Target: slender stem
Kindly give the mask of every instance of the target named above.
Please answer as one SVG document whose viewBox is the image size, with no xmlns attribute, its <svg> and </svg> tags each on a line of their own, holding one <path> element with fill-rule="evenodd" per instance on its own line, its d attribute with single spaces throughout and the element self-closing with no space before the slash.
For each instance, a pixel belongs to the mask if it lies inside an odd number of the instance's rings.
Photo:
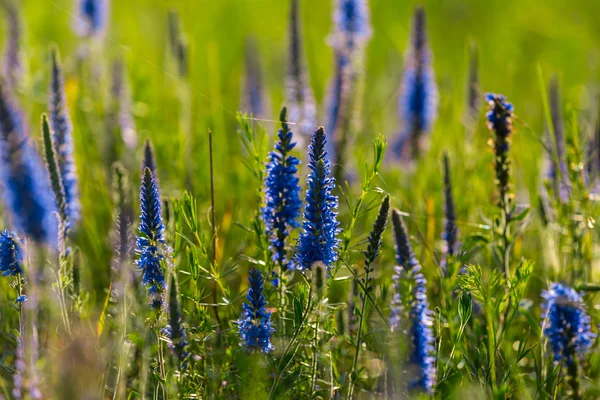
<svg viewBox="0 0 600 400">
<path fill-rule="evenodd" d="M 354 390 L 357 378 L 355 378 L 357 363 L 358 363 L 359 353 L 361 345 L 362 335 L 362 330 L 364 315 L 366 308 L 366 296 L 364 296 L 359 317 L 359 321 L 357 333 L 357 337 L 355 347 L 355 352 L 351 371 L 350 378 L 350 385 L 348 393 L 348 400 L 352 399 L 354 395 Z"/>
<path fill-rule="evenodd" d="M 212 238 L 211 242 L 212 248 L 211 260 L 213 271 L 214 269 L 216 273 L 217 248 L 216 244 L 217 240 L 217 233 L 215 213 L 215 202 L 214 179 L 213 149 L 212 132 L 209 128 L 208 132 L 209 142 L 209 152 L 210 174 L 210 185 L 211 207 L 211 218 Z M 215 279 L 213 283 L 213 301 L 215 305 L 213 308 L 217 323 L 217 329 L 220 330 L 221 326 L 221 322 L 218 310 L 218 284 L 217 280 L 219 277 L 215 273 Z"/>
</svg>

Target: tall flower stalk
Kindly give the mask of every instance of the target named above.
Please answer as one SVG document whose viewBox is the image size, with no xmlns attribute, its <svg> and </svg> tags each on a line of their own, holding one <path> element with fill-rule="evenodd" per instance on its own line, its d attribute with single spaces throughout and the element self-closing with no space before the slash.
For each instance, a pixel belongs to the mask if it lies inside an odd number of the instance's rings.
<svg viewBox="0 0 600 400">
<path fill-rule="evenodd" d="M 394 149 L 397 157 L 410 160 L 417 158 L 422 151 L 426 149 L 428 138 L 437 117 L 438 95 L 432 63 L 432 54 L 428 43 L 425 18 L 425 10 L 420 7 L 415 10 L 413 21 L 413 28 L 408 50 L 406 55 L 399 98 L 399 111 L 401 122 L 401 132 L 395 144 Z"/>
<path fill-rule="evenodd" d="M 164 261 L 165 242 L 164 233 L 165 227 L 163 223 L 160 196 L 157 185 L 150 169 L 146 168 L 143 173 L 140 194 L 140 206 L 141 210 L 139 232 L 136 243 L 136 249 L 139 257 L 136 263 L 138 267 L 142 272 L 142 282 L 148 289 L 149 300 L 151 307 L 157 309 L 161 307 L 163 303 L 163 294 L 165 287 L 165 279 L 161 263 Z"/>
<path fill-rule="evenodd" d="M 514 206 L 514 197 L 510 190 L 511 163 L 509 154 L 511 138 L 513 131 L 512 121 L 514 108 L 512 104 L 506 101 L 505 96 L 488 93 L 485 98 L 488 103 L 489 110 L 486 115 L 488 126 L 494 136 L 490 141 L 491 146 L 495 156 L 494 171 L 495 169 L 495 181 L 497 189 L 497 205 L 501 212 L 501 220 L 496 228 L 500 236 L 501 241 L 499 250 L 501 254 L 501 263 L 504 270 L 505 277 L 508 281 L 510 277 L 510 252 L 511 244 L 510 225 L 512 221 Z"/>
<path fill-rule="evenodd" d="M 304 53 L 301 30 L 301 17 L 299 5 L 299 0 L 291 0 L 289 19 L 288 36 L 288 50 L 287 75 L 285 83 L 286 91 L 286 104 L 288 108 L 288 120 L 296 123 L 299 129 L 299 134 L 308 136 L 311 132 L 316 123 L 316 106 L 313 93 L 310 84 Z"/>
<path fill-rule="evenodd" d="M 327 140 L 322 126 L 314 132 L 309 149 L 309 165 L 310 173 L 307 180 L 308 188 L 306 194 L 306 202 L 301 234 L 298 243 L 295 258 L 295 266 L 301 270 L 311 269 L 314 263 L 321 262 L 330 270 L 337 259 L 339 242 L 336 236 L 339 231 L 337 217 L 338 199 L 332 193 L 335 186 L 335 179 L 330 176 L 330 162 L 327 157 L 325 147 Z"/>
<path fill-rule="evenodd" d="M 286 111 L 285 106 L 280 113 L 281 127 L 278 133 L 278 140 L 273 151 L 269 155 L 269 161 L 266 168 L 266 176 L 264 186 L 264 205 L 261 209 L 261 217 L 264 223 L 269 242 L 273 260 L 280 267 L 281 273 L 289 268 L 291 263 L 286 254 L 286 241 L 292 229 L 299 227 L 298 218 L 300 214 L 301 206 L 299 180 L 297 176 L 299 159 L 290 154 L 296 144 L 293 140 L 293 134 L 286 121 Z"/>
<path fill-rule="evenodd" d="M 353 120 L 358 120 L 360 116 L 359 98 L 362 94 L 359 89 L 364 70 L 364 52 L 372 33 L 368 3 L 364 0 L 337 0 L 334 8 L 333 21 L 333 31 L 329 36 L 328 42 L 334 50 L 335 57 L 334 66 L 335 64 L 334 76 L 327 104 L 327 130 L 331 138 L 327 149 L 330 159 L 334 161 L 335 175 L 339 180 L 341 170 L 340 166 L 344 165 L 346 148 L 350 140 Z"/>
</svg>

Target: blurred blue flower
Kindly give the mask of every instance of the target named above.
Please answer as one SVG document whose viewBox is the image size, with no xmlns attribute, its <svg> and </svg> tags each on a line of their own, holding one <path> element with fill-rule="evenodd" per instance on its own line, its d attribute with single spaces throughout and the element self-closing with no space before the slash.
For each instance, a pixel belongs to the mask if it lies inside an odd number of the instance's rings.
<svg viewBox="0 0 600 400">
<path fill-rule="evenodd" d="M 73 153 L 72 125 L 69 114 L 65 92 L 63 72 L 61 67 L 57 50 L 52 50 L 52 64 L 49 105 L 51 126 L 53 131 L 53 137 L 56 148 L 57 161 L 61 176 L 64 189 L 67 213 L 67 227 L 71 227 L 78 222 L 80 215 L 80 204 L 79 197 L 78 180 Z"/>
<path fill-rule="evenodd" d="M 453 192 L 452 191 L 452 187 L 450 169 L 450 162 L 447 154 L 445 153 L 443 157 L 443 173 L 444 195 L 444 227 L 442 237 L 444 243 L 443 247 L 442 262 L 442 268 L 446 272 L 447 256 L 454 256 L 457 254 L 459 245 L 458 240 L 458 230 Z"/>
<path fill-rule="evenodd" d="M 270 153 L 266 171 L 266 175 L 264 187 L 265 199 L 265 206 L 261 208 L 261 215 L 270 243 L 270 248 L 273 253 L 273 260 L 281 265 L 284 269 L 288 269 L 290 262 L 286 259 L 285 244 L 290 228 L 296 228 L 300 225 L 297 220 L 300 214 L 301 205 L 299 180 L 297 176 L 297 166 L 300 162 L 299 159 L 289 154 L 295 146 L 295 142 L 292 142 L 292 134 L 284 118 L 282 118 L 282 128 L 278 133 L 279 140 L 275 145 L 275 150 Z M 282 115 L 286 114 L 284 108 Z"/>
<path fill-rule="evenodd" d="M 77 33 L 83 37 L 102 36 L 105 32 L 108 20 L 109 6 L 109 0 L 77 0 Z"/>
<path fill-rule="evenodd" d="M 23 273 L 22 267 L 23 257 L 19 240 L 15 240 L 15 236 L 7 230 L 0 233 L 0 270 L 3 276 L 15 276 Z"/>
<path fill-rule="evenodd" d="M 271 314 L 265 309 L 266 303 L 263 293 L 264 281 L 261 271 L 256 269 L 251 269 L 249 273 L 249 286 L 247 297 L 248 302 L 243 304 L 243 311 L 240 318 L 236 323 L 238 326 L 239 334 L 243 342 L 242 345 L 251 351 L 260 351 L 267 353 L 274 350 L 271 340 L 271 334 L 275 331 L 272 327 L 270 317 Z"/>
<path fill-rule="evenodd" d="M 24 71 L 21 53 L 22 32 L 23 30 L 18 8 L 16 5 L 20 3 L 16 1 L 0 1 L 0 8 L 4 8 L 6 12 L 6 21 L 5 26 L 7 27 L 5 35 L 6 39 L 4 46 L 4 53 L 2 57 L 2 74 L 10 85 L 11 87 L 15 88 L 21 83 Z"/>
<path fill-rule="evenodd" d="M 330 44 L 339 52 L 348 54 L 357 47 L 366 44 L 372 35 L 372 29 L 370 23 L 369 7 L 367 0 L 337 0 L 335 5 L 333 21 L 334 23 L 334 32 L 330 35 L 329 40 Z"/>
<path fill-rule="evenodd" d="M 57 220 L 54 214 L 56 207 L 48 173 L 44 168 L 42 160 L 31 143 L 20 111 L 12 100 L 4 83 L 0 81 L 0 164 L 0 181 L 3 187 L 3 196 L 5 205 L 12 217 L 12 221 L 17 232 L 25 235 L 37 243 L 45 243 L 55 247 L 57 240 Z"/>
<path fill-rule="evenodd" d="M 409 49 L 405 59 L 405 63 L 399 99 L 399 111 L 402 129 L 394 147 L 397 156 L 410 159 L 415 158 L 424 147 L 423 141 L 430 132 L 437 117 L 438 95 L 432 63 L 432 55 L 428 44 L 425 23 L 425 12 L 423 8 L 417 8 L 414 15 L 413 28 Z"/>
<path fill-rule="evenodd" d="M 178 290 L 176 281 L 173 275 L 169 293 L 169 324 L 161 330 L 164 335 L 168 337 L 171 341 L 168 345 L 169 349 L 178 357 L 180 367 L 184 369 L 186 366 L 186 359 L 189 354 L 186 350 L 188 344 L 185 326 L 183 325 L 178 297 Z"/>
<path fill-rule="evenodd" d="M 298 269 L 310 269 L 314 263 L 321 262 L 329 269 L 338 258 L 337 249 L 340 241 L 336 238 L 339 231 L 338 227 L 337 214 L 338 201 L 337 197 L 331 194 L 335 186 L 335 179 L 330 176 L 330 164 L 325 151 L 326 137 L 322 126 L 314 132 L 309 149 L 309 167 L 311 171 L 307 180 L 308 188 L 306 195 L 306 203 L 304 213 L 303 229 L 300 236 L 294 261 Z"/>
<path fill-rule="evenodd" d="M 410 312 L 411 326 L 410 332 L 412 337 L 413 348 L 411 353 L 410 362 L 418 367 L 418 378 L 411 380 L 411 387 L 423 390 L 430 395 L 433 391 L 433 388 L 436 382 L 436 374 L 435 359 L 433 355 L 435 351 L 435 340 L 432 329 L 433 321 L 428 303 L 426 289 L 426 280 L 421 271 L 420 265 L 416 265 L 411 272 L 412 278 L 414 282 L 413 295 L 413 299 Z"/>
<path fill-rule="evenodd" d="M 165 227 L 162 220 L 160 196 L 157 185 L 149 168 L 146 168 L 143 173 L 142 182 L 140 193 L 140 203 L 141 211 L 139 231 L 136 242 L 139 258 L 136 262 L 137 266 L 142 272 L 142 283 L 147 286 L 151 304 L 153 308 L 160 308 L 162 305 L 162 297 L 165 287 L 165 280 L 161 264 L 161 262 L 164 258 L 163 249 L 165 243 L 164 234 Z"/>
<path fill-rule="evenodd" d="M 570 366 L 576 358 L 582 357 L 589 352 L 596 336 L 591 330 L 590 318 L 585 309 L 585 305 L 581 296 L 573 288 L 557 283 L 551 283 L 549 289 L 543 292 L 542 296 L 546 302 L 542 307 L 544 314 L 544 333 L 548 340 L 554 354 L 555 361 L 559 362 L 563 361 Z"/>
<path fill-rule="evenodd" d="M 300 17 L 299 0 L 292 0 L 290 7 L 290 16 L 288 32 L 289 37 L 288 50 L 287 74 L 285 83 L 286 89 L 286 103 L 289 117 L 288 120 L 294 122 L 299 130 L 296 133 L 307 136 L 311 134 L 312 130 L 316 124 L 316 104 L 314 98 L 304 57 L 304 53 L 302 41 Z"/>
</svg>

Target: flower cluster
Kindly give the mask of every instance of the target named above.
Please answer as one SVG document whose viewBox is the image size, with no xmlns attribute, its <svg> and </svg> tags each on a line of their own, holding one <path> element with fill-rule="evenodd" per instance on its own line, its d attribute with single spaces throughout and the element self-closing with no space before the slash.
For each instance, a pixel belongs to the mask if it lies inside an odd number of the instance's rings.
<svg viewBox="0 0 600 400">
<path fill-rule="evenodd" d="M 489 110 L 486 114 L 489 129 L 492 130 L 495 136 L 491 143 L 495 156 L 495 168 L 496 180 L 499 192 L 499 200 L 498 204 L 501 208 L 505 208 L 508 204 L 509 200 L 508 196 L 509 192 L 510 164 L 509 156 L 510 142 L 510 137 L 513 131 L 512 120 L 514 108 L 512 104 L 506 101 L 505 96 L 489 93 L 486 96 L 486 100 L 489 106 Z"/>
<path fill-rule="evenodd" d="M 261 271 L 253 268 L 249 273 L 249 286 L 247 297 L 248 302 L 243 304 L 243 311 L 241 317 L 237 322 L 239 333 L 245 347 L 251 351 L 261 351 L 266 354 L 274 349 L 271 341 L 271 334 L 275 331 L 272 327 L 271 323 L 270 314 L 265 308 L 266 304 L 265 298 L 263 294 L 264 282 Z"/>
<path fill-rule="evenodd" d="M 428 44 L 425 23 L 425 12 L 423 8 L 417 8 L 414 15 L 413 30 L 409 50 L 405 58 L 405 64 L 399 98 L 399 111 L 402 129 L 394 147 L 397 156 L 410 159 L 416 157 L 423 148 L 425 135 L 429 134 L 437 117 L 438 95 L 432 63 L 432 55 Z"/>
<path fill-rule="evenodd" d="M 20 111 L 10 97 L 6 86 L 0 83 L 0 161 L 2 165 L 0 178 L 3 188 L 3 196 L 5 205 L 12 215 L 12 221 L 17 232 L 24 234 L 36 242 L 54 245 L 57 240 L 57 222 L 54 214 L 55 206 L 48 173 L 44 168 L 42 160 L 31 143 Z"/>
<path fill-rule="evenodd" d="M 65 93 L 63 72 L 61 67 L 57 50 L 52 50 L 52 63 L 49 106 L 51 126 L 53 131 L 53 139 L 57 155 L 57 161 L 63 185 L 65 197 L 67 216 L 67 226 L 71 227 L 78 221 L 80 214 L 80 206 L 79 197 L 78 180 L 73 153 L 72 125 L 69 114 Z"/>
<path fill-rule="evenodd" d="M 426 289 L 426 280 L 421 271 L 421 265 L 416 265 L 411 272 L 412 278 L 414 282 L 413 295 L 413 299 L 410 312 L 412 343 L 413 347 L 410 359 L 411 363 L 417 366 L 418 372 L 417 378 L 411 381 L 411 386 L 422 390 L 431 395 L 436 379 L 436 374 L 435 359 L 433 355 L 435 348 L 435 339 L 432 331 L 433 321 L 428 303 Z"/>
<path fill-rule="evenodd" d="M 2 276 L 15 276 L 23 273 L 22 267 L 23 257 L 20 244 L 18 240 L 15 240 L 15 235 L 6 230 L 0 233 L 0 272 L 2 272 Z"/>
<path fill-rule="evenodd" d="M 330 176 L 330 164 L 325 151 L 326 139 L 324 131 L 321 126 L 313 135 L 309 149 L 309 167 L 311 171 L 307 181 L 309 187 L 306 193 L 306 203 L 304 214 L 303 229 L 299 239 L 295 260 L 297 267 L 302 270 L 311 268 L 314 263 L 321 262 L 329 269 L 337 259 L 337 249 L 340 241 L 336 238 L 339 231 L 337 217 L 338 198 L 331 194 L 335 186 L 335 179 Z"/>
<path fill-rule="evenodd" d="M 136 243 L 139 258 L 136 262 L 137 266 L 142 272 L 142 283 L 148 287 L 150 302 L 153 308 L 161 308 L 163 301 L 163 294 L 165 287 L 165 280 L 161 264 L 161 262 L 164 258 L 163 251 L 163 247 L 165 243 L 164 234 L 165 227 L 162 220 L 160 196 L 157 186 L 150 169 L 146 168 L 143 173 L 142 182 L 140 193 L 140 203 L 141 211 L 139 233 Z"/>
<path fill-rule="evenodd" d="M 275 145 L 275 149 L 269 154 L 269 161 L 266 168 L 266 177 L 264 186 L 265 200 L 265 206 L 261 208 L 261 215 L 270 243 L 270 248 L 273 253 L 273 260 L 279 264 L 285 269 L 289 268 L 290 264 L 286 257 L 285 246 L 290 228 L 296 228 L 300 225 L 297 220 L 300 214 L 301 206 L 299 180 L 297 176 L 297 166 L 300 162 L 299 159 L 289 154 L 295 146 L 295 142 L 292 142 L 292 134 L 285 120 L 285 108 L 281 112 L 282 127 L 278 133 L 279 140 Z"/>
<path fill-rule="evenodd" d="M 583 356 L 590 350 L 596 335 L 591 331 L 590 318 L 586 312 L 582 298 L 573 288 L 557 283 L 551 283 L 549 289 L 543 292 L 542 296 L 546 301 L 542 308 L 544 312 L 544 319 L 548 321 L 544 323 L 544 334 L 549 342 L 557 362 L 564 361 L 567 365 L 571 365 L 575 359 Z"/>
</svg>

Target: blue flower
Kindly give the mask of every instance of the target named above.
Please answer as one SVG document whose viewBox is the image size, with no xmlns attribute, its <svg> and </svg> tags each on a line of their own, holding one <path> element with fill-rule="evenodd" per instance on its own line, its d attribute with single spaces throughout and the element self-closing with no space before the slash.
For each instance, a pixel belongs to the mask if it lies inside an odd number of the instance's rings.
<svg viewBox="0 0 600 400">
<path fill-rule="evenodd" d="M 585 310 L 585 305 L 580 295 L 573 289 L 565 285 L 551 282 L 549 290 L 543 292 L 542 296 L 546 301 L 542 308 L 544 312 L 544 319 L 548 321 L 543 323 L 544 329 L 544 334 L 547 338 L 554 354 L 555 361 L 559 362 L 564 361 L 570 366 L 576 358 L 582 357 L 589 352 L 596 335 L 591 331 L 590 318 Z"/>
<path fill-rule="evenodd" d="M 57 240 L 57 220 L 54 214 L 56 207 L 48 173 L 44 168 L 42 160 L 31 143 L 24 124 L 21 112 L 9 96 L 6 86 L 0 81 L 0 164 L 0 181 L 3 187 L 3 196 L 5 205 L 12 216 L 12 221 L 16 231 L 27 236 L 35 242 L 55 245 Z"/>
<path fill-rule="evenodd" d="M 270 317 L 271 313 L 265 309 L 266 303 L 263 293 L 264 280 L 261 271 L 253 268 L 249 273 L 249 286 L 247 297 L 248 302 L 243 304 L 243 311 L 241 317 L 236 323 L 238 326 L 239 334 L 243 342 L 242 344 L 250 351 L 260 351 L 267 353 L 274 350 L 271 340 L 271 334 L 275 331 L 272 327 Z"/>
<path fill-rule="evenodd" d="M 295 146 L 295 142 L 291 142 L 293 135 L 285 121 L 285 107 L 282 111 L 282 127 L 278 134 L 279 140 L 275 145 L 275 150 L 270 153 L 269 160 L 266 170 L 266 177 L 264 186 L 265 198 L 265 206 L 261 208 L 261 215 L 270 243 L 270 248 L 273 253 L 273 260 L 288 269 L 290 262 L 286 259 L 285 244 L 290 228 L 296 228 L 300 225 L 297 220 L 300 214 L 301 206 L 299 180 L 297 176 L 297 166 L 300 162 L 299 159 L 289 154 Z"/>
<path fill-rule="evenodd" d="M 310 84 L 307 70 L 304 58 L 300 24 L 299 0 L 292 0 L 290 10 L 288 54 L 287 75 L 285 84 L 286 88 L 286 104 L 288 109 L 289 121 L 295 122 L 300 134 L 309 135 L 316 124 L 316 105 Z"/>
<path fill-rule="evenodd" d="M 327 101 L 327 131 L 332 139 L 327 142 L 326 150 L 330 160 L 337 161 L 338 151 L 344 151 L 337 148 L 336 140 L 340 141 L 343 135 L 347 134 L 344 129 L 347 125 L 347 123 L 351 117 L 348 111 L 349 97 L 352 84 L 352 80 L 349 57 L 340 53 L 336 53 L 335 60 L 335 73 Z"/>
<path fill-rule="evenodd" d="M 405 58 L 405 63 L 399 99 L 399 112 L 402 125 L 402 129 L 395 145 L 395 151 L 398 157 L 415 158 L 422 149 L 424 137 L 429 134 L 437 117 L 438 95 L 432 64 L 432 56 L 427 40 L 425 24 L 425 12 L 423 8 L 416 8 L 414 16 L 413 31 L 409 50 Z"/>
<path fill-rule="evenodd" d="M 16 298 L 16 302 L 20 304 L 21 304 L 28 300 L 27 299 L 26 295 L 20 295 Z"/>
<path fill-rule="evenodd" d="M 413 297 L 410 313 L 411 327 L 410 331 L 413 346 L 411 355 L 410 362 L 417 367 L 418 373 L 417 377 L 411 381 L 411 387 L 422 390 L 431 395 L 436 379 L 435 359 L 433 355 L 435 350 L 435 340 L 432 329 L 433 321 L 428 304 L 426 289 L 426 279 L 420 271 L 421 267 L 417 265 L 411 271 L 412 278 L 414 282 Z"/>
<path fill-rule="evenodd" d="M 339 231 L 336 211 L 338 206 L 337 197 L 331 194 L 335 186 L 335 179 L 330 176 L 330 164 L 325 151 L 326 137 L 322 126 L 314 132 L 309 150 L 309 167 L 311 171 L 307 180 L 308 188 L 306 195 L 306 203 L 304 214 L 303 229 L 299 239 L 295 259 L 295 263 L 299 269 L 310 269 L 315 262 L 322 262 L 329 270 L 338 257 L 337 250 L 340 241 L 335 237 Z"/>
<path fill-rule="evenodd" d="M 53 137 L 56 148 L 57 157 L 57 161 L 61 176 L 64 189 L 67 213 L 67 227 L 72 227 L 78 220 L 80 216 L 80 206 L 79 197 L 78 180 L 73 152 L 72 124 L 69 115 L 66 96 L 65 95 L 63 74 L 58 55 L 57 50 L 52 50 L 52 66 L 49 107 L 50 113 L 50 120 L 53 131 Z"/>
<path fill-rule="evenodd" d="M 78 0 L 77 13 L 78 11 L 77 30 L 78 34 L 86 37 L 99 36 L 103 35 L 106 29 L 109 7 L 108 0 Z"/>
<path fill-rule="evenodd" d="M 142 172 L 147 168 L 150 170 L 154 179 L 156 184 L 158 185 L 158 180 L 157 165 L 156 161 L 154 148 L 150 139 L 148 137 L 144 144 L 143 153 L 142 168 Z"/>
<path fill-rule="evenodd" d="M 0 233 L 0 270 L 3 276 L 15 276 L 23 273 L 22 267 L 23 257 L 20 243 L 15 238 L 14 234 L 12 234 L 7 230 Z"/>
<path fill-rule="evenodd" d="M 164 257 L 163 253 L 165 245 L 164 232 L 165 228 L 162 220 L 160 196 L 158 188 L 150 170 L 147 167 L 144 171 L 140 193 L 140 200 L 141 214 L 140 219 L 139 234 L 136 242 L 139 258 L 136 262 L 137 266 L 142 272 L 142 283 L 148 287 L 150 302 L 153 308 L 160 308 L 162 305 L 162 297 L 165 287 L 165 280 L 161 264 Z"/>
<path fill-rule="evenodd" d="M 330 37 L 330 43 L 338 52 L 349 53 L 357 47 L 363 45 L 369 40 L 372 35 L 372 30 L 369 19 L 369 9 L 367 0 L 337 0 L 334 13 L 334 31 Z"/>
</svg>

